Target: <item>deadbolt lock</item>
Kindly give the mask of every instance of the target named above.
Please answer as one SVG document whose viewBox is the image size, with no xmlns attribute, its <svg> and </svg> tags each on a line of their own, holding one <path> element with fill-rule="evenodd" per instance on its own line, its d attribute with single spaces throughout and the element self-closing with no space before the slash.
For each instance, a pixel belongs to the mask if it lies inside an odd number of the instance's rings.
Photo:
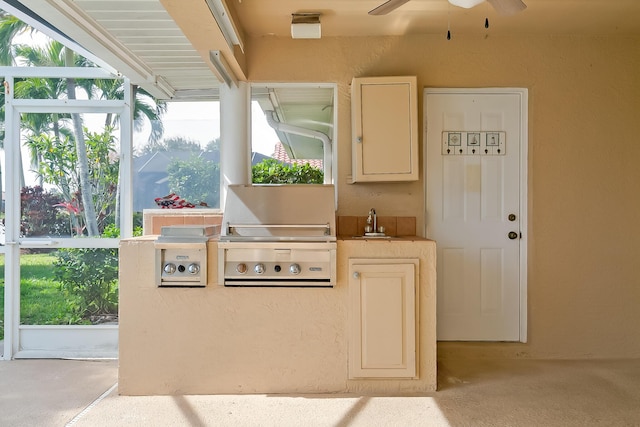
<svg viewBox="0 0 640 427">
<path fill-rule="evenodd" d="M 516 215 L 514 214 L 509 214 L 508 216 L 508 220 L 512 222 L 516 220 Z"/>
</svg>

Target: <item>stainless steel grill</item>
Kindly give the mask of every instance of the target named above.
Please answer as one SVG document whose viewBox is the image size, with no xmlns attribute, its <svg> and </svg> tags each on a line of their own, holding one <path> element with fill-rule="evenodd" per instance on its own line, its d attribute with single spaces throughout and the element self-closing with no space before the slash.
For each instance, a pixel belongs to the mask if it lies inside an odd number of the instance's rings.
<svg viewBox="0 0 640 427">
<path fill-rule="evenodd" d="M 229 286 L 314 287 L 331 287 L 335 285 L 336 249 L 334 185 L 275 185 L 263 186 L 229 185 L 219 245 L 219 283 Z"/>
</svg>

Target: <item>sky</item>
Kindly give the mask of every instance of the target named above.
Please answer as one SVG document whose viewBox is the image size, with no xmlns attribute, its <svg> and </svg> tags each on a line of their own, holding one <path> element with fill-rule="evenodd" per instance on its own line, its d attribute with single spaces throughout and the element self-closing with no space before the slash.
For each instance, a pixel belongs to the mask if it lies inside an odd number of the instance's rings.
<svg viewBox="0 0 640 427">
<path fill-rule="evenodd" d="M 169 102 L 167 112 L 163 117 L 164 131 L 164 138 L 181 137 L 198 142 L 203 147 L 210 141 L 220 137 L 219 102 Z M 270 156 L 274 153 L 274 145 L 278 140 L 274 130 L 268 125 L 263 113 L 257 103 L 253 103 L 251 112 L 252 118 L 252 133 L 253 151 Z M 134 137 L 134 147 L 142 147 L 146 142 L 151 129 L 147 126 L 141 133 Z"/>
</svg>

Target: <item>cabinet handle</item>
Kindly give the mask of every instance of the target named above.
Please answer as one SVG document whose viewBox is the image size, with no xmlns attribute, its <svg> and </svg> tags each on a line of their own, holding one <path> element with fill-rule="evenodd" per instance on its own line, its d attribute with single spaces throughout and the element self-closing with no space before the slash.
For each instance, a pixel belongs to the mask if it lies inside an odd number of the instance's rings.
<svg viewBox="0 0 640 427">
<path fill-rule="evenodd" d="M 356 140 L 358 143 L 362 143 L 363 139 L 362 136 L 358 136 L 356 139 Z"/>
<path fill-rule="evenodd" d="M 356 271 L 356 272 L 353 273 L 353 278 L 358 279 L 360 278 L 360 273 Z"/>
</svg>

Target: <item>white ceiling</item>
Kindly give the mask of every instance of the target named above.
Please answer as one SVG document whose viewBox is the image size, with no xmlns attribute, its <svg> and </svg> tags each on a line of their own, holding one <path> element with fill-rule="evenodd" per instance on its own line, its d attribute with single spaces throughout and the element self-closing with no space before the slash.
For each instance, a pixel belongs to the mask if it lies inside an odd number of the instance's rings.
<svg viewBox="0 0 640 427">
<path fill-rule="evenodd" d="M 74 0 L 75 5 L 87 14 L 101 26 L 115 39 L 127 48 L 134 54 L 156 74 L 176 84 L 176 89 L 197 89 L 217 82 L 210 69 L 159 1 L 121 0 Z"/>
<path fill-rule="evenodd" d="M 303 0 L 228 0 L 229 5 L 235 7 L 240 21 L 246 33 L 252 36 L 272 36 L 286 37 L 290 35 L 291 14 L 295 12 L 321 12 L 322 37 L 427 34 L 446 33 L 448 19 L 453 31 L 460 33 L 484 33 L 484 18 L 489 16 L 491 33 L 547 34 L 551 33 L 572 34 L 640 34 L 640 0 L 524 0 L 528 7 L 525 11 L 509 17 L 499 16 L 486 1 L 469 10 L 449 5 L 448 0 L 412 0 L 385 16 L 371 16 L 366 13 L 385 1 L 383 0 L 327 0 L 323 1 Z"/>
</svg>

